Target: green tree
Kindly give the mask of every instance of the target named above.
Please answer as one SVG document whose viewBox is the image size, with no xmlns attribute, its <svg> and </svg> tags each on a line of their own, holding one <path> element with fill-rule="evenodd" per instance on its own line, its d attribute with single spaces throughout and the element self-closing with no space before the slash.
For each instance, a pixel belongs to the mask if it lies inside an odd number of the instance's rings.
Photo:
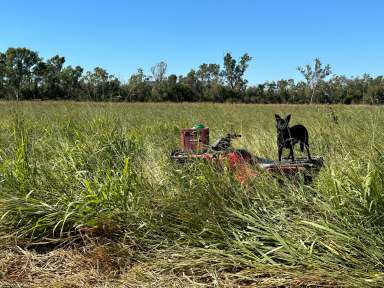
<svg viewBox="0 0 384 288">
<path fill-rule="evenodd" d="M 84 85 L 88 95 L 88 98 L 97 101 L 112 100 L 113 96 L 119 95 L 120 89 L 120 82 L 117 78 L 110 74 L 104 69 L 100 67 L 95 67 L 92 73 L 88 71 L 83 79 Z"/>
<path fill-rule="evenodd" d="M 83 70 L 83 68 L 79 66 L 74 67 L 68 66 L 61 71 L 60 76 L 60 84 L 63 90 L 66 99 L 80 98 L 80 91 L 81 87 L 80 82 L 82 76 Z"/>
<path fill-rule="evenodd" d="M 33 81 L 33 71 L 40 59 L 37 52 L 30 50 L 26 48 L 9 48 L 2 57 L 3 82 L 13 93 L 16 100 L 20 98 L 22 89 L 28 89 L 32 87 Z"/>
<path fill-rule="evenodd" d="M 221 96 L 217 93 L 219 93 L 219 89 L 218 89 L 221 84 L 220 69 L 220 65 L 216 64 L 209 64 L 203 63 L 199 68 L 196 73 L 197 78 L 200 83 L 202 95 L 201 100 L 213 101 Z"/>
<path fill-rule="evenodd" d="M 247 82 L 248 82 L 244 77 L 245 72 L 248 67 L 248 63 L 252 58 L 246 52 L 237 62 L 229 52 L 224 57 L 224 69 L 221 73 L 225 80 L 228 86 L 234 91 L 243 93 L 245 91 Z"/>
<path fill-rule="evenodd" d="M 130 102 L 133 101 L 145 101 L 149 98 L 150 94 L 151 88 L 146 81 L 147 77 L 144 73 L 143 69 L 139 68 L 135 74 L 131 75 L 130 79 L 128 81 L 126 88 Z"/>
<path fill-rule="evenodd" d="M 304 67 L 300 67 L 300 65 L 297 69 L 304 77 L 307 83 L 307 86 L 310 92 L 308 96 L 310 95 L 310 103 L 314 102 L 313 101 L 316 90 L 321 82 L 328 76 L 332 73 L 330 65 L 328 64 L 323 67 L 323 66 L 319 58 L 316 58 L 315 61 L 314 66 L 307 65 Z"/>
<path fill-rule="evenodd" d="M 198 70 L 196 73 L 197 78 L 201 81 L 204 86 L 208 86 L 208 87 L 212 85 L 212 83 L 219 83 L 220 81 L 220 65 L 216 64 L 210 64 L 202 63 L 204 64 L 200 65 Z"/>
<path fill-rule="evenodd" d="M 0 52 L 0 98 L 4 98 L 3 97 L 6 93 L 6 56 L 5 54 Z"/>
<path fill-rule="evenodd" d="M 97 68 L 94 68 L 93 77 L 94 84 L 96 89 L 96 98 L 99 100 L 104 100 L 108 97 L 106 95 L 109 75 L 107 71 L 104 69 L 99 67 L 95 67 Z"/>
<path fill-rule="evenodd" d="M 182 96 L 183 101 L 201 101 L 203 100 L 202 95 L 203 97 L 203 89 L 201 81 L 199 81 L 197 74 L 197 72 L 193 69 L 191 69 L 187 74 L 185 77 L 179 77 L 179 83 L 183 92 L 183 98 Z"/>
<path fill-rule="evenodd" d="M 42 95 L 50 99 L 62 98 L 63 94 L 62 86 L 61 88 L 60 83 L 60 74 L 62 70 L 63 66 L 65 62 L 65 58 L 58 55 L 56 55 L 51 58 L 46 61 L 47 62 L 40 61 L 36 67 L 34 72 L 36 77 L 40 83 L 40 88 Z"/>
</svg>

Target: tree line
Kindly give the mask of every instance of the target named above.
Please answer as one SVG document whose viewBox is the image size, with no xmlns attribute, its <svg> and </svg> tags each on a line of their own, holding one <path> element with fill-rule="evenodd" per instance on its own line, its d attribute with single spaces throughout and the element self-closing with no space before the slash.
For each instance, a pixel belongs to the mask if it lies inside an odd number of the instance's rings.
<svg viewBox="0 0 384 288">
<path fill-rule="evenodd" d="M 192 69 L 185 75 L 167 74 L 167 64 L 163 61 L 151 67 L 149 74 L 145 74 L 143 69 L 139 68 L 127 81 L 121 81 L 101 67 L 97 67 L 92 71 L 86 71 L 80 66 L 65 66 L 65 57 L 58 55 L 45 59 L 39 56 L 38 52 L 25 48 L 9 48 L 4 52 L 0 52 L 0 99 L 7 100 L 58 100 L 103 101 L 158 102 L 162 101 L 183 102 L 206 102 L 273 103 L 303 103 L 384 104 L 384 76 L 371 77 L 368 73 L 358 77 L 349 77 L 332 74 L 331 65 L 324 65 L 317 57 L 312 64 L 297 68 L 298 72 L 302 74 L 304 80 L 296 82 L 292 79 L 283 79 L 276 81 L 270 81 L 257 85 L 249 85 L 244 75 L 252 58 L 246 53 L 236 60 L 229 52 L 224 56 L 222 65 L 213 63 L 203 63 L 196 69 Z"/>
</svg>

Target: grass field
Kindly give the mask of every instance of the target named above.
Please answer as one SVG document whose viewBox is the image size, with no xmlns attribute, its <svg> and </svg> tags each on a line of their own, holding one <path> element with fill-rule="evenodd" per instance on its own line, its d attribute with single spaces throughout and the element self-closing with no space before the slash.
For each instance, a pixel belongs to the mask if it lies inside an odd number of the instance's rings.
<svg viewBox="0 0 384 288">
<path fill-rule="evenodd" d="M 384 190 L 384 108 L 368 106 L 315 106 L 200 104 L 113 104 L 61 102 L 22 103 L 2 102 L 0 106 L 0 283 L 5 287 L 291 287 L 384 287 Z M 176 166 L 169 161 L 169 152 L 178 146 L 178 129 L 203 123 L 210 127 L 212 140 L 229 131 L 236 131 L 244 136 L 235 142 L 235 147 L 244 147 L 256 155 L 275 159 L 277 155 L 274 113 L 292 114 L 292 124 L 301 123 L 308 127 L 312 154 L 324 156 L 326 166 L 311 185 L 273 178 L 262 173 L 245 186 L 240 185 L 226 169 L 218 171 L 202 162 L 184 167 Z"/>
</svg>

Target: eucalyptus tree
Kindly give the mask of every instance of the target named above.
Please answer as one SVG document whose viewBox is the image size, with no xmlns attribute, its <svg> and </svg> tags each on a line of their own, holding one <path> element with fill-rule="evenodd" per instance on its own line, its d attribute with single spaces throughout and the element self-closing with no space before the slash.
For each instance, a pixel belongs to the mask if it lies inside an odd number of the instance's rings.
<svg viewBox="0 0 384 288">
<path fill-rule="evenodd" d="M 224 68 L 221 73 L 224 78 L 227 85 L 233 90 L 237 92 L 244 93 L 246 88 L 247 80 L 243 77 L 249 65 L 248 63 L 252 58 L 246 52 L 237 62 L 230 53 L 226 53 L 224 57 Z"/>
<path fill-rule="evenodd" d="M 5 54 L 0 52 L 0 98 L 3 98 L 6 93 L 6 84 L 5 86 L 6 77 L 5 73 L 6 69 L 6 56 Z"/>
<path fill-rule="evenodd" d="M 148 77 L 144 74 L 144 70 L 141 68 L 139 68 L 136 73 L 132 74 L 130 77 L 126 86 L 126 93 L 127 91 L 129 101 L 144 101 L 149 97 L 151 89 L 150 85 L 146 82 Z"/>
<path fill-rule="evenodd" d="M 42 94 L 51 99 L 61 98 L 63 93 L 62 86 L 61 88 L 60 81 L 61 73 L 63 66 L 65 62 L 65 58 L 56 54 L 45 62 L 40 62 L 36 70 L 37 70 L 35 74 L 38 75 L 41 80 L 41 89 Z"/>
<path fill-rule="evenodd" d="M 74 67 L 70 66 L 68 66 L 63 69 L 60 74 L 60 84 L 62 88 L 64 93 L 64 97 L 67 99 L 81 98 L 81 79 L 83 72 L 83 68 L 79 66 Z"/>
<path fill-rule="evenodd" d="M 217 94 L 219 90 L 218 88 L 222 83 L 220 73 L 220 65 L 216 64 L 208 64 L 204 63 L 199 66 L 199 68 L 196 73 L 196 76 L 201 85 L 202 90 L 201 92 L 203 97 L 199 97 L 204 100 L 213 101 L 219 97 Z"/>
<path fill-rule="evenodd" d="M 213 83 L 219 83 L 220 81 L 220 65 L 216 64 L 208 64 L 204 63 L 200 65 L 198 71 L 197 69 L 196 75 L 200 81 L 201 81 L 204 86 L 209 86 Z"/>
<path fill-rule="evenodd" d="M 0 66 L 3 74 L 1 82 L 11 90 L 16 100 L 20 98 L 22 89 L 26 89 L 31 88 L 33 81 L 33 72 L 35 68 L 41 59 L 39 57 L 37 52 L 30 50 L 26 48 L 9 48 L 1 57 L 1 62 Z"/>
<path fill-rule="evenodd" d="M 151 68 L 151 73 L 154 80 L 154 81 L 159 82 L 163 81 L 165 78 L 165 77 L 167 70 L 167 63 L 163 62 L 165 61 L 160 61 L 162 62 L 158 63 L 152 67 Z"/>
<path fill-rule="evenodd" d="M 309 98 L 310 96 L 310 103 L 314 102 L 313 101 L 316 90 L 321 82 L 328 76 L 332 74 L 331 68 L 329 64 L 325 65 L 324 68 L 319 58 L 316 58 L 315 61 L 314 65 L 312 66 L 308 64 L 306 66 L 302 67 L 301 66 L 297 67 L 297 69 L 304 77 L 306 81 L 308 89 L 309 89 L 310 93 Z"/>
</svg>

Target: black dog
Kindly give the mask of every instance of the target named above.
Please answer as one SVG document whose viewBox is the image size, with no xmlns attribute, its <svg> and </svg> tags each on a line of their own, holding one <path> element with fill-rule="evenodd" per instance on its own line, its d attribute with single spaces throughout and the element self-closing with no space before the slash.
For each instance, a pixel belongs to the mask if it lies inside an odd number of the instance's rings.
<svg viewBox="0 0 384 288">
<path fill-rule="evenodd" d="M 302 125 L 295 125 L 291 127 L 288 126 L 290 121 L 291 115 L 287 115 L 286 119 L 282 119 L 278 114 L 275 114 L 277 132 L 277 136 L 278 154 L 279 161 L 281 161 L 282 153 L 284 147 L 290 149 L 290 153 L 288 158 L 292 157 L 292 162 L 294 162 L 294 156 L 293 152 L 295 143 L 300 143 L 300 148 L 303 153 L 305 147 L 310 161 L 311 159 L 309 148 L 308 137 L 308 132 L 306 128 Z"/>
</svg>

